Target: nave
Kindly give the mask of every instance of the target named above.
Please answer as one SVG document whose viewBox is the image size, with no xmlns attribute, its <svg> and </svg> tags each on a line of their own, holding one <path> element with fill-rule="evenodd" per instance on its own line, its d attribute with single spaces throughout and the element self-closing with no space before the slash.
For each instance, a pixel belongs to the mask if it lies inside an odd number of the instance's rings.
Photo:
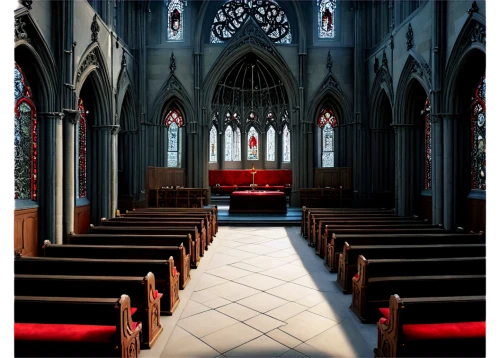
<svg viewBox="0 0 500 358">
<path fill-rule="evenodd" d="M 198 268 L 191 271 L 191 284 L 180 293 L 180 305 L 171 317 L 161 316 L 161 323 L 165 330 L 151 350 L 141 350 L 141 357 L 321 357 L 327 356 L 358 357 L 373 357 L 373 349 L 377 344 L 377 324 L 363 324 L 350 309 L 351 295 L 344 295 L 335 283 L 338 274 L 331 274 L 301 235 L 298 227 L 223 227 L 219 228 L 217 236 Z"/>
</svg>

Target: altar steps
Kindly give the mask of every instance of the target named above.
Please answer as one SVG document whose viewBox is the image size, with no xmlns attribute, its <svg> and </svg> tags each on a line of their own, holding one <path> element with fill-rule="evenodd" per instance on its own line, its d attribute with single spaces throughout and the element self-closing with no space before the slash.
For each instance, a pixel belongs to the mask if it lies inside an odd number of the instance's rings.
<svg viewBox="0 0 500 358">
<path fill-rule="evenodd" d="M 300 208 L 288 208 L 288 212 L 285 214 L 273 214 L 245 213 L 231 214 L 228 212 L 229 206 L 227 205 L 218 205 L 218 222 L 219 226 L 300 226 L 301 224 L 302 212 Z"/>
</svg>

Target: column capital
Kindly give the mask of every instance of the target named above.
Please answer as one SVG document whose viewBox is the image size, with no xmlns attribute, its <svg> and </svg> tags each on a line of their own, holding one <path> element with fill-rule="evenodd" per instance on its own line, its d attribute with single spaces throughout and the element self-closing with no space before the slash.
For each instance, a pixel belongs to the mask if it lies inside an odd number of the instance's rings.
<svg viewBox="0 0 500 358">
<path fill-rule="evenodd" d="M 41 112 L 37 114 L 38 117 L 47 118 L 62 119 L 65 115 L 64 113 L 60 112 Z"/>
<path fill-rule="evenodd" d="M 65 118 L 67 118 L 70 123 L 74 125 L 75 124 L 76 124 L 81 114 L 80 110 L 63 109 L 63 113 Z"/>
<path fill-rule="evenodd" d="M 93 128 L 92 129 L 100 131 L 111 131 L 111 134 L 115 135 L 119 133 L 120 129 L 120 126 L 118 125 L 95 125 L 91 127 Z"/>
</svg>

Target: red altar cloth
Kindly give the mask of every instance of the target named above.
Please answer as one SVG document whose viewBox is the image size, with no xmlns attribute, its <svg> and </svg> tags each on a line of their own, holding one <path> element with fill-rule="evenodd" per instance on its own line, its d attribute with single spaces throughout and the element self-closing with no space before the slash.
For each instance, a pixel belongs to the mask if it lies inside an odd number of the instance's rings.
<svg viewBox="0 0 500 358">
<path fill-rule="evenodd" d="M 259 191 L 236 191 L 232 193 L 231 192 L 230 201 L 229 213 L 287 213 L 286 202 L 286 198 L 284 192 L 274 191 Z"/>
</svg>

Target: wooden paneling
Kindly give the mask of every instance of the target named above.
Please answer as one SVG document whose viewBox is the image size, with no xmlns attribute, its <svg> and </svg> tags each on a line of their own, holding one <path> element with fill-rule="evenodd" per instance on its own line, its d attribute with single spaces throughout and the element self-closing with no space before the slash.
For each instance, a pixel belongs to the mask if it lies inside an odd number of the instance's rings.
<svg viewBox="0 0 500 358">
<path fill-rule="evenodd" d="M 432 222 L 432 196 L 426 196 L 422 195 L 421 198 L 421 208 L 419 216 L 421 216 L 422 219 L 426 219 Z"/>
<path fill-rule="evenodd" d="M 314 173 L 314 188 L 338 187 L 342 185 L 344 192 L 352 190 L 352 168 L 348 167 L 336 167 L 332 168 L 315 168 Z"/>
<path fill-rule="evenodd" d="M 185 187 L 185 169 L 181 168 L 152 167 L 148 167 L 146 173 L 146 198 L 150 198 L 149 190 L 155 190 L 158 188 L 169 186 L 180 186 Z"/>
<path fill-rule="evenodd" d="M 17 210 L 14 213 L 14 247 L 15 251 L 25 256 L 38 256 L 38 208 L 31 208 L 33 209 Z"/>
<path fill-rule="evenodd" d="M 473 199 L 469 198 L 467 201 L 467 218 L 466 229 L 476 232 L 482 231 L 485 232 L 486 230 L 486 200 L 478 199 Z"/>
<path fill-rule="evenodd" d="M 77 234 L 86 234 L 88 233 L 88 229 L 90 225 L 90 205 L 84 205 L 86 206 L 75 207 L 74 226 L 74 233 Z"/>
</svg>

